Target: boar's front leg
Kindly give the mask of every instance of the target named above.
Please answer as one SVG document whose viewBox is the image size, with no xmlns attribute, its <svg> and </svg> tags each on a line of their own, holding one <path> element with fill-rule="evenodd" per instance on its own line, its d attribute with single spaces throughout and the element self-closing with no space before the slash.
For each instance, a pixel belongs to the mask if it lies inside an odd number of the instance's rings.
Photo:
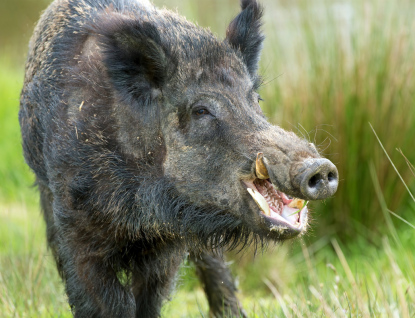
<svg viewBox="0 0 415 318">
<path fill-rule="evenodd" d="M 134 296 L 129 287 L 124 286 L 117 275 L 120 263 L 118 255 L 113 253 L 110 236 L 100 232 L 101 227 L 93 225 L 82 210 L 73 210 L 66 208 L 56 196 L 53 205 L 56 234 L 57 250 L 61 273 L 64 280 L 69 303 L 75 318 L 110 317 L 130 318 L 135 317 L 136 306 Z"/>
<path fill-rule="evenodd" d="M 79 250 L 73 250 L 69 253 L 64 255 L 59 255 L 62 261 L 64 277 L 66 281 L 66 290 L 71 308 L 75 318 L 108 317 L 135 317 L 135 312 L 136 308 L 134 297 L 131 291 L 127 290 L 120 282 L 114 270 L 99 257 L 85 255 L 83 251 Z M 68 254 L 73 254 L 70 258 Z M 68 245 L 63 248 L 67 249 Z"/>
<path fill-rule="evenodd" d="M 137 263 L 133 271 L 132 280 L 132 289 L 136 303 L 136 318 L 142 318 L 159 317 L 162 304 L 169 297 L 175 278 L 177 272 L 184 256 L 180 251 L 174 253 L 174 249 L 170 248 L 173 252 L 168 252 L 161 249 L 155 254 L 140 255 L 140 260 L 141 264 Z"/>
<path fill-rule="evenodd" d="M 110 317 L 126 317 L 130 318 L 135 317 L 135 302 L 133 293 L 122 285 L 110 265 L 105 263 L 101 257 L 86 255 L 84 251 L 77 249 L 68 250 L 69 245 L 64 246 L 60 246 L 60 251 L 65 251 L 65 253 L 60 255 L 63 267 L 63 275 L 66 282 L 66 291 L 73 314 L 75 318 Z"/>
<path fill-rule="evenodd" d="M 210 309 L 210 317 L 247 317 L 241 306 L 235 294 L 237 290 L 232 276 L 229 269 L 226 265 L 223 256 L 206 252 L 202 252 L 199 254 L 191 254 L 190 257 L 196 266 L 196 272 L 202 284 L 207 297 Z"/>
</svg>

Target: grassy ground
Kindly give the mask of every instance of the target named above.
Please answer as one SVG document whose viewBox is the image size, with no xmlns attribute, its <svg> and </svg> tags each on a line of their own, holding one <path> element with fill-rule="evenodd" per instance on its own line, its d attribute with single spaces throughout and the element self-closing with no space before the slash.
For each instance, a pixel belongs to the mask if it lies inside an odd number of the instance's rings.
<svg viewBox="0 0 415 318">
<path fill-rule="evenodd" d="M 265 100 L 262 107 L 272 121 L 313 141 L 337 164 L 342 180 L 335 198 L 311 206 L 314 222 L 311 233 L 301 241 L 289 242 L 253 256 L 250 250 L 241 255 L 228 255 L 239 284 L 242 301 L 250 317 L 413 317 L 415 313 L 415 260 L 412 255 L 415 248 L 415 202 L 412 198 L 415 176 L 403 157 L 395 148 L 401 148 L 411 163 L 415 162 L 413 139 L 415 132 L 414 92 L 415 78 L 413 74 L 415 38 L 411 36 L 415 28 L 411 14 L 412 2 L 404 0 L 386 2 L 381 0 L 362 1 L 352 0 L 342 2 L 293 0 L 294 1 L 265 1 L 265 22 L 267 39 L 261 68 L 266 78 L 260 93 Z M 34 179 L 21 156 L 20 137 L 17 115 L 19 97 L 23 76 L 22 66 L 14 67 L 16 60 L 0 52 L 0 317 L 71 317 L 65 295 L 50 253 L 46 248 L 43 221 L 39 210 L 36 190 L 32 186 Z M 233 0 L 215 0 L 197 3 L 192 0 L 157 0 L 157 4 L 178 7 L 178 11 L 223 36 L 227 23 L 239 11 Z M 178 279 L 178 287 L 171 300 L 163 309 L 163 317 L 207 317 L 207 304 L 190 264 L 185 263 Z M 372 124 L 404 180 L 410 185 L 408 191 L 379 144 L 368 122 Z M 409 225 L 393 216 L 389 209 L 409 220 Z"/>
<path fill-rule="evenodd" d="M 386 233 L 382 236 L 371 236 L 371 242 L 361 236 L 352 245 L 344 246 L 331 236 L 323 237 L 311 244 L 306 240 L 288 243 L 259 254 L 254 260 L 250 252 L 232 257 L 233 261 L 232 267 L 242 289 L 241 298 L 249 317 L 314 317 L 318 316 L 335 317 L 413 317 L 415 313 L 415 262 L 412 251 L 415 250 L 414 230 L 408 226 L 398 231 L 392 227 L 392 233 Z M 37 208 L 19 204 L 0 206 L 0 317 L 71 317 L 62 285 L 56 271 L 52 256 L 45 246 L 44 224 Z M 190 265 L 185 263 L 178 281 L 178 289 L 172 294 L 173 300 L 163 307 L 163 317 L 196 317 L 207 316 L 207 307 L 206 300 Z"/>
</svg>

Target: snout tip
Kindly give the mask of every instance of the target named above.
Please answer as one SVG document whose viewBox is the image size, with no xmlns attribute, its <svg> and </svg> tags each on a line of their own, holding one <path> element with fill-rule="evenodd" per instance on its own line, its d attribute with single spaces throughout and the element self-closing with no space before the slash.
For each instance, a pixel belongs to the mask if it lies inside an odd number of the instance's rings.
<svg viewBox="0 0 415 318">
<path fill-rule="evenodd" d="M 300 185 L 300 190 L 304 196 L 312 200 L 319 200 L 327 198 L 332 196 L 337 191 L 338 183 L 338 172 L 336 167 L 330 160 L 323 158 L 319 158 L 315 159 L 311 159 L 307 160 L 307 168 L 303 178 Z"/>
</svg>

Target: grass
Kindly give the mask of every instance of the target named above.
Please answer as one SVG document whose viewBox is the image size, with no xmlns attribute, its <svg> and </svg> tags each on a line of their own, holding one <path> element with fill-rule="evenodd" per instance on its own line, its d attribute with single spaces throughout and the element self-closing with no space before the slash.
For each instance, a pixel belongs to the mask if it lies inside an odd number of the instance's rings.
<svg viewBox="0 0 415 318">
<path fill-rule="evenodd" d="M 59 280 L 53 259 L 46 249 L 43 220 L 38 210 L 31 209 L 23 205 L 14 205 L 6 206 L 2 205 L 0 211 L 0 317 L 42 317 L 61 316 L 64 312 L 68 312 L 66 299 L 63 292 L 63 287 Z"/>
<path fill-rule="evenodd" d="M 415 260 L 411 252 L 415 249 L 414 230 L 408 226 L 400 230 L 393 228 L 396 234 L 386 232 L 382 235 L 375 235 L 370 238 L 373 243 L 368 243 L 368 238 L 360 237 L 352 244 L 344 245 L 331 236 L 325 236 L 311 244 L 306 240 L 288 243 L 260 254 L 254 260 L 250 252 L 232 257 L 234 261 L 231 266 L 238 280 L 241 291 L 241 298 L 249 317 L 313 317 L 317 316 L 336 317 L 412 317 L 415 313 Z M 52 256 L 45 246 L 44 227 L 43 221 L 36 208 L 22 205 L 1 206 L 0 214 L 0 317 L 71 317 L 62 285 L 56 271 Z M 163 307 L 163 317 L 199 317 L 207 315 L 207 306 L 205 298 L 190 264 L 185 264 L 178 281 L 178 289 L 173 295 L 173 300 Z"/>
<path fill-rule="evenodd" d="M 0 79 L 0 147 L 1 151 L 0 158 L 0 180 L 2 180 L 0 188 L 0 202 L 10 203 L 21 202 L 33 203 L 37 195 L 29 189 L 34 181 L 33 175 L 25 162 L 22 154 L 20 130 L 17 113 L 18 113 L 20 91 L 23 84 L 23 72 L 21 68 L 10 67 L 11 62 L 9 58 L 0 56 L 0 64 L 1 68 Z"/>
<path fill-rule="evenodd" d="M 309 235 L 300 241 L 290 242 L 258 254 L 254 259 L 252 251 L 230 256 L 231 266 L 239 282 L 242 302 L 250 317 L 411 317 L 415 315 L 415 260 L 412 255 L 414 250 L 415 201 L 411 195 L 415 189 L 413 137 L 415 133 L 415 78 L 414 73 L 415 24 L 411 15 L 415 6 L 410 0 L 389 1 L 377 0 L 366 1 L 350 0 L 341 2 L 296 0 L 280 1 L 262 0 L 266 7 L 265 22 L 266 39 L 261 67 L 265 82 L 260 91 L 264 101 L 262 107 L 271 121 L 314 142 L 339 168 L 341 183 L 336 197 L 321 203 L 309 202 L 314 221 Z M 34 179 L 22 158 L 17 113 L 23 77 L 21 57 L 13 58 L 0 52 L 0 317 L 71 317 L 65 295 L 50 252 L 46 249 L 44 224 L 38 208 L 37 192 L 32 186 Z M 223 37 L 227 24 L 239 10 L 234 1 L 228 0 L 195 1 L 191 0 L 156 0 L 156 4 L 177 7 L 179 12 Z M 177 291 L 163 309 L 163 317 L 207 317 L 207 304 L 191 265 L 185 263 L 180 274 Z M 22 21 L 17 30 L 29 30 L 35 18 L 33 6 L 42 6 L 32 1 L 31 5 L 14 6 L 31 12 L 15 14 L 29 19 L 0 19 L 9 23 Z M 20 32 L 25 44 L 31 31 Z M 16 47 L 7 47 L 8 52 L 16 52 Z M 19 42 L 17 37 L 7 43 Z M 377 135 L 373 133 L 369 121 Z"/>
</svg>

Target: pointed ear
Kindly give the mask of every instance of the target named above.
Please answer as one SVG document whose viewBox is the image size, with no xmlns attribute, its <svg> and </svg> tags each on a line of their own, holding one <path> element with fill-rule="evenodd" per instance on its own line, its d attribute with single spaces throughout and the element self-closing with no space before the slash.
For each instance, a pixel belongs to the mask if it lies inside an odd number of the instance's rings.
<svg viewBox="0 0 415 318">
<path fill-rule="evenodd" d="M 163 42 L 157 29 L 151 22 L 140 22 L 118 14 L 112 14 L 112 16 L 106 18 L 100 25 L 96 26 L 95 31 L 100 35 L 100 44 L 103 49 L 103 59 L 110 78 L 115 88 L 119 90 L 125 98 L 142 98 L 146 95 L 145 99 L 148 100 L 148 94 L 155 89 L 161 89 L 173 73 L 177 65 L 176 61 L 167 44 Z"/>
<path fill-rule="evenodd" d="M 241 0 L 241 7 L 242 11 L 240 13 L 230 24 L 226 33 L 226 39 L 233 48 L 239 50 L 242 54 L 245 63 L 252 78 L 256 77 L 260 55 L 264 38 L 261 28 L 262 24 L 261 20 L 263 13 L 262 6 L 255 0 Z"/>
</svg>

